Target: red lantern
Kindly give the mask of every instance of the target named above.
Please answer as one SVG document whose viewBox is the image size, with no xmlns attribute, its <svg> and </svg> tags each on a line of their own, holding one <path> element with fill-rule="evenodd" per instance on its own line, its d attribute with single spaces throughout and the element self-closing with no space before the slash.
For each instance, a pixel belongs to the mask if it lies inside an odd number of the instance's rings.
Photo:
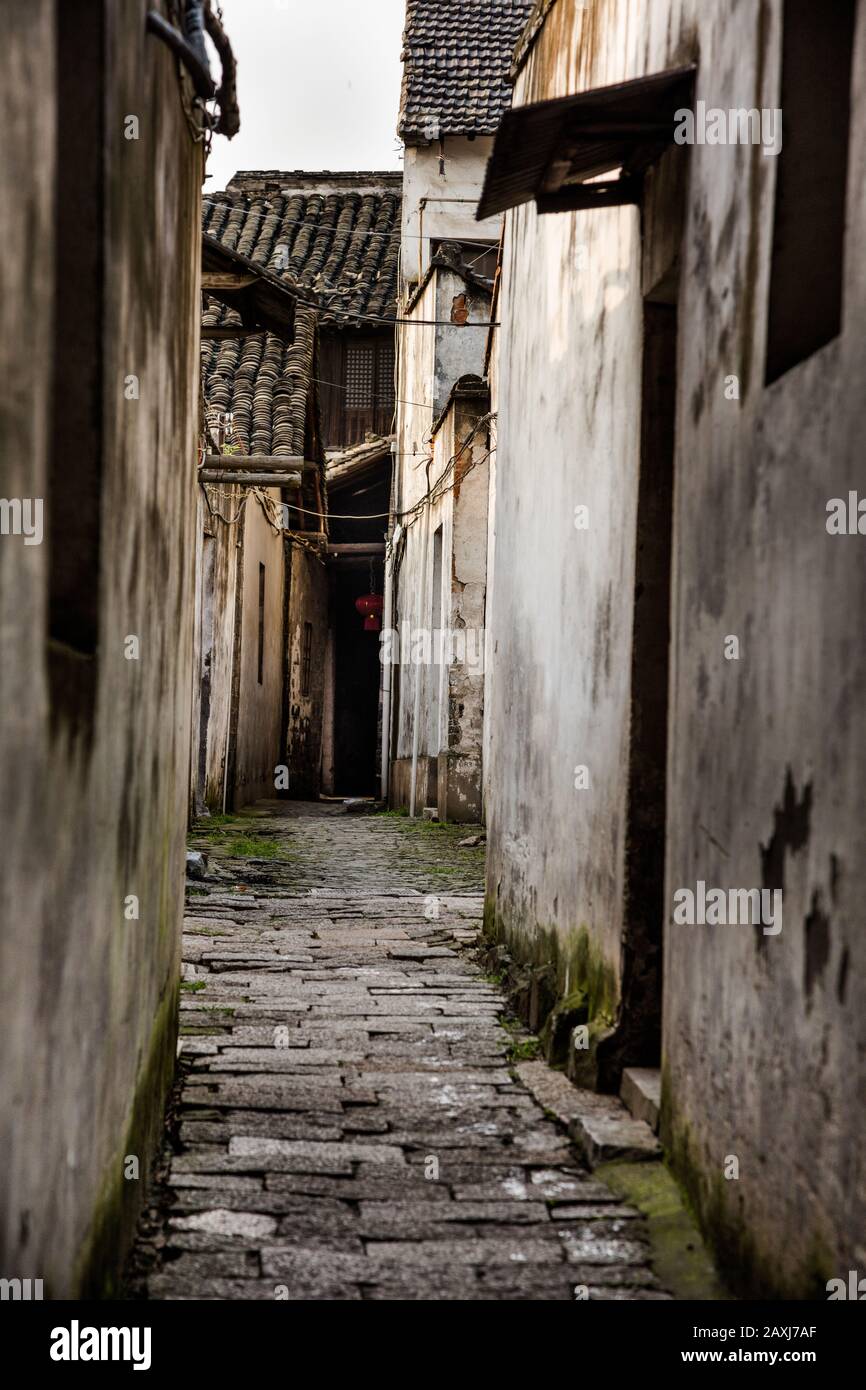
<svg viewBox="0 0 866 1390">
<path fill-rule="evenodd" d="M 380 616 L 383 610 L 383 596 L 372 593 L 357 599 L 355 603 L 356 610 L 364 617 L 364 631 L 381 632 Z"/>
</svg>

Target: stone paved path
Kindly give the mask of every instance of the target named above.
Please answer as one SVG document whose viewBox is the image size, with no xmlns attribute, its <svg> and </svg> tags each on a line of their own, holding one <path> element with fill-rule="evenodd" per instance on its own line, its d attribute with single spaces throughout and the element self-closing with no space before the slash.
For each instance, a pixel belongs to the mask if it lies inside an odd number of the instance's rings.
<svg viewBox="0 0 866 1390">
<path fill-rule="evenodd" d="M 504 1000 L 471 957 L 480 924 L 483 850 L 459 848 L 466 828 L 423 826 L 393 816 L 330 815 L 330 808 L 263 802 L 239 818 L 217 819 L 193 842 L 211 851 L 208 879 L 191 890 L 185 927 L 181 1070 L 171 1144 L 132 1263 L 134 1292 L 155 1299 L 573 1299 L 576 1284 L 598 1298 L 662 1298 L 650 1269 L 640 1218 L 578 1166 L 564 1138 L 510 1069 L 511 1035 L 499 1022 Z"/>
</svg>

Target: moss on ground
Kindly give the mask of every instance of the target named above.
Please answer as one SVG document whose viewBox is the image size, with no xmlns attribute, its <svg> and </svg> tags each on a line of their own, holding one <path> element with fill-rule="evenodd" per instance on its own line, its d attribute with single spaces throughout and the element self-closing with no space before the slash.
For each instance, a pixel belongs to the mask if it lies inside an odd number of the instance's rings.
<svg viewBox="0 0 866 1390">
<path fill-rule="evenodd" d="M 637 1161 L 614 1161 L 598 1166 L 593 1173 L 644 1215 L 652 1251 L 653 1267 L 662 1285 L 679 1300 L 718 1301 L 732 1298 L 720 1278 L 687 1200 L 664 1161 Z"/>
<path fill-rule="evenodd" d="M 701 1229 L 716 1254 L 719 1266 L 738 1296 L 751 1299 L 825 1300 L 827 1281 L 836 1274 L 830 1243 L 814 1232 L 809 1236 L 805 1257 L 792 1257 L 789 1249 L 781 1252 L 764 1242 L 744 1218 L 736 1194 L 738 1183 L 726 1180 L 721 1167 L 710 1172 L 701 1157 L 701 1149 L 687 1121 L 675 1115 L 671 1104 L 672 1088 L 669 1070 L 665 1067 L 662 1072 L 662 1094 L 660 1132 L 671 1167 L 680 1182 Z"/>
</svg>

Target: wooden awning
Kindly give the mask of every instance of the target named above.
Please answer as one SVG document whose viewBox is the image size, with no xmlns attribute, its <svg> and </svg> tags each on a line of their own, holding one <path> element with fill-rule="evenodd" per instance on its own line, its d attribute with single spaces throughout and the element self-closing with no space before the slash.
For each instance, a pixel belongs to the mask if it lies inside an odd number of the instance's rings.
<svg viewBox="0 0 866 1390">
<path fill-rule="evenodd" d="M 483 192 L 475 217 L 480 221 L 535 198 L 539 213 L 616 205 L 639 200 L 642 174 L 673 143 L 676 111 L 692 105 L 696 65 L 690 65 L 562 98 L 510 109 L 502 118 L 487 168 Z"/>
<path fill-rule="evenodd" d="M 225 337 L 267 330 L 292 342 L 296 305 L 311 304 L 316 307 L 314 300 L 300 293 L 274 273 L 227 248 L 206 233 L 202 233 L 202 288 L 205 293 L 239 312 L 242 327 L 203 330 L 203 337 Z"/>
</svg>

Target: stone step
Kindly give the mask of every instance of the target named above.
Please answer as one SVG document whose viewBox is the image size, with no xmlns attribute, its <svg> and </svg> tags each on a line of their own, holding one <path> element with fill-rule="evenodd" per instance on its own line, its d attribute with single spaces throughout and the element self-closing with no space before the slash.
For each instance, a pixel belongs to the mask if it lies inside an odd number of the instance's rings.
<svg viewBox="0 0 866 1390">
<path fill-rule="evenodd" d="M 554 1115 L 565 1128 L 586 1163 L 591 1167 L 616 1159 L 641 1160 L 661 1157 L 661 1147 L 649 1125 L 631 1116 L 619 1098 L 575 1087 L 563 1074 L 552 1069 L 543 1061 L 521 1063 L 516 1069 L 520 1078 L 542 1106 Z"/>
<path fill-rule="evenodd" d="M 623 1073 L 620 1092 L 620 1097 L 633 1118 L 645 1122 L 657 1135 L 659 1127 L 659 1118 L 661 1098 L 661 1071 L 656 1068 L 628 1068 Z"/>
<path fill-rule="evenodd" d="M 629 1115 L 619 1098 L 612 1096 L 593 1096 L 594 1100 L 606 1103 L 588 1106 L 574 1117 L 569 1125 L 569 1135 L 590 1168 L 615 1160 L 635 1161 L 660 1158 L 662 1151 L 658 1140 L 648 1124 Z"/>
</svg>

